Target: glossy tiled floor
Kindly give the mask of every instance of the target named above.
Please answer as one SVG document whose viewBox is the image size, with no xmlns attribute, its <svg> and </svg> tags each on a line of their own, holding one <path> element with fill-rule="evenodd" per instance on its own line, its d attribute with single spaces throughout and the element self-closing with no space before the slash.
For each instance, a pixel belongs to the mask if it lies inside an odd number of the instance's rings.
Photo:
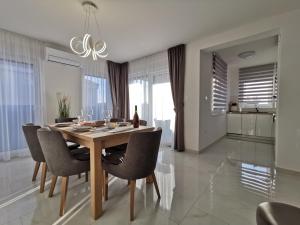
<svg viewBox="0 0 300 225">
<path fill-rule="evenodd" d="M 161 149 L 159 156 L 156 173 L 162 198 L 158 201 L 154 188 L 141 179 L 137 184 L 136 197 L 136 218 L 133 224 L 155 224 L 160 225 L 167 224 L 174 225 L 178 224 L 189 225 L 247 225 L 255 224 L 255 211 L 258 204 L 263 201 L 272 200 L 287 202 L 295 205 L 300 206 L 300 177 L 276 172 L 273 165 L 274 157 L 273 145 L 234 140 L 224 138 L 201 154 L 189 153 L 178 153 L 168 149 Z M 104 203 L 104 214 L 98 221 L 90 220 L 89 211 L 89 185 L 75 176 L 71 178 L 67 202 L 67 213 L 63 218 L 58 218 L 58 211 L 60 195 L 58 186 L 53 199 L 47 198 L 49 186 L 44 194 L 39 194 L 37 184 L 31 184 L 32 164 L 30 159 L 19 159 L 6 163 L 0 163 L 0 224 L 16 224 L 20 225 L 35 224 L 105 224 L 109 225 L 118 224 L 129 224 L 129 196 L 127 181 L 111 178 L 109 186 L 109 200 Z"/>
</svg>

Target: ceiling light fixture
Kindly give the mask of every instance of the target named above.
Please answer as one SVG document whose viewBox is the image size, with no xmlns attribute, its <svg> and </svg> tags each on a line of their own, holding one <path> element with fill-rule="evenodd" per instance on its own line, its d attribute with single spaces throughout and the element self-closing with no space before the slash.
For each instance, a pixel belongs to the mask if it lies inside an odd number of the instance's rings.
<svg viewBox="0 0 300 225">
<path fill-rule="evenodd" d="M 88 57 L 91 53 L 93 60 L 97 60 L 98 56 L 100 58 L 104 58 L 108 56 L 108 53 L 105 52 L 107 47 L 105 41 L 101 40 L 94 42 L 94 41 L 91 34 L 89 29 L 90 27 L 90 21 L 91 13 L 94 18 L 95 24 L 98 31 L 99 38 L 101 36 L 100 33 L 100 27 L 96 17 L 95 13 L 98 8 L 96 4 L 91 1 L 84 1 L 82 3 L 85 13 L 84 29 L 82 37 L 78 37 L 74 36 L 70 41 L 70 47 L 72 51 L 82 57 Z"/>
<path fill-rule="evenodd" d="M 252 50 L 253 51 L 245 51 L 238 54 L 238 57 L 244 59 L 246 59 L 252 57 L 256 54 L 256 52 Z"/>
</svg>

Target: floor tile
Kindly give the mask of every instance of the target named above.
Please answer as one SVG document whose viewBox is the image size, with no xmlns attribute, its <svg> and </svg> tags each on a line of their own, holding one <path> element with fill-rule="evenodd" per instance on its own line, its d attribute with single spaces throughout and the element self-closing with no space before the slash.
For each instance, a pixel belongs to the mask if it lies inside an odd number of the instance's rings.
<svg viewBox="0 0 300 225">
<path fill-rule="evenodd" d="M 50 200 L 48 197 L 49 185 L 43 195 L 38 192 L 39 179 L 35 182 L 31 182 L 33 167 L 33 161 L 29 158 L 17 159 L 7 162 L 0 162 L 0 224 L 9 225 L 62 224 L 108 224 L 132 224 L 201 225 L 254 225 L 256 208 L 260 202 L 271 200 L 280 201 L 300 206 L 300 177 L 279 171 L 274 168 L 274 145 L 223 138 L 199 154 L 191 152 L 177 152 L 167 148 L 161 148 L 158 157 L 157 167 L 155 171 L 162 199 L 158 199 L 154 187 L 143 180 L 137 181 L 135 197 L 135 220 L 130 223 L 129 218 L 129 191 L 126 180 L 110 177 L 109 192 L 109 199 L 103 205 L 104 212 L 101 218 L 95 221 L 90 216 L 90 205 L 89 198 L 90 192 L 89 183 L 84 182 L 84 177 L 80 179 L 75 176 L 71 177 L 67 199 L 66 216 L 59 218 L 58 213 L 60 198 L 60 181 L 58 181 L 54 196 Z M 29 191 L 29 193 L 14 202 L 7 204 L 11 200 Z"/>
</svg>

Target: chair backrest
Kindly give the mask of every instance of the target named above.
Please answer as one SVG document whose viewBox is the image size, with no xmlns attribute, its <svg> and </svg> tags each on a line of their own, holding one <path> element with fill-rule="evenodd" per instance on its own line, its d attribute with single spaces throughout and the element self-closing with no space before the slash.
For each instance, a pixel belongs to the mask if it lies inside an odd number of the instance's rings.
<svg viewBox="0 0 300 225">
<path fill-rule="evenodd" d="M 55 123 L 72 122 L 74 122 L 72 121 L 78 119 L 76 117 L 72 117 L 70 118 L 57 118 L 55 119 Z"/>
<path fill-rule="evenodd" d="M 113 123 L 118 122 L 123 122 L 123 119 L 119 118 L 111 118 L 110 121 L 111 122 Z"/>
<path fill-rule="evenodd" d="M 65 141 L 61 133 L 52 129 L 48 128 L 42 128 L 37 131 L 37 135 L 43 152 L 46 160 L 47 165 L 52 174 L 58 176 L 68 176 L 76 174 L 74 171 L 75 169 L 73 164 L 75 159 L 72 157 Z"/>
<path fill-rule="evenodd" d="M 147 126 L 147 121 L 146 120 L 142 120 L 140 119 L 139 121 L 141 126 Z M 127 122 L 131 122 L 129 123 L 133 124 L 133 120 L 127 120 Z"/>
<path fill-rule="evenodd" d="M 40 126 L 32 124 L 33 123 L 29 123 L 22 126 L 23 132 L 28 146 L 32 157 L 34 161 L 41 162 L 45 162 L 44 154 L 43 154 L 40 143 L 38 139 L 37 132 L 37 130 L 41 128 Z"/>
<path fill-rule="evenodd" d="M 128 177 L 128 179 L 138 179 L 146 177 L 152 174 L 155 169 L 158 155 L 162 130 L 160 127 L 152 131 L 142 132 L 135 133 L 131 135 L 127 147 L 124 159 L 124 161 L 122 166 L 125 171 L 124 171 Z"/>
</svg>

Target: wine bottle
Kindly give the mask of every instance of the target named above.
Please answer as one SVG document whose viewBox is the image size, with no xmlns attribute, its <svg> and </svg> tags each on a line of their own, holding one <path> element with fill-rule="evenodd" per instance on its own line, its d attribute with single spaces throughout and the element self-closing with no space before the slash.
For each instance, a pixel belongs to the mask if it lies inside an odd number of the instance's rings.
<svg viewBox="0 0 300 225">
<path fill-rule="evenodd" d="M 139 126 L 139 117 L 137 111 L 137 105 L 135 105 L 135 111 L 133 119 L 133 126 L 134 128 L 138 128 Z"/>
</svg>

